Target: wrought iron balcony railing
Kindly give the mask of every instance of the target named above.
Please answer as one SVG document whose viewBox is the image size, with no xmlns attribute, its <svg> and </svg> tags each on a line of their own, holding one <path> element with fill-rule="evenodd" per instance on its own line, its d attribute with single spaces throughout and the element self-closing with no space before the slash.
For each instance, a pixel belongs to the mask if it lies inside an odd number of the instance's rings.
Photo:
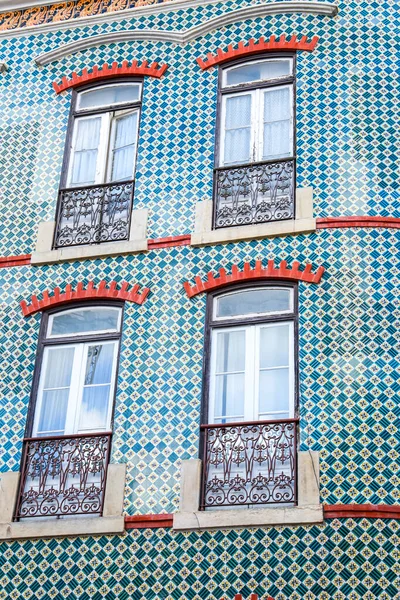
<svg viewBox="0 0 400 600">
<path fill-rule="evenodd" d="M 204 455 L 203 464 L 203 477 L 200 509 L 228 506 L 279 504 L 295 504 L 297 500 L 297 419 L 288 420 L 244 422 L 227 424 L 202 425 Z"/>
<path fill-rule="evenodd" d="M 102 514 L 107 470 L 111 443 L 111 433 L 96 434 L 24 439 L 20 486 L 14 520 L 31 517 L 59 517 L 64 516 Z"/>
<path fill-rule="evenodd" d="M 219 228 L 294 219 L 295 215 L 294 182 L 294 160 L 282 160 L 271 162 L 255 163 L 245 165 L 219 168 L 215 170 L 214 193 L 214 229 Z"/>
<path fill-rule="evenodd" d="M 95 185 L 79 188 L 61 189 L 59 193 L 57 220 L 54 242 L 54 247 L 59 248 L 77 245 L 127 240 L 129 236 L 130 219 L 134 188 L 134 181 L 126 181 L 124 182 Z"/>
</svg>

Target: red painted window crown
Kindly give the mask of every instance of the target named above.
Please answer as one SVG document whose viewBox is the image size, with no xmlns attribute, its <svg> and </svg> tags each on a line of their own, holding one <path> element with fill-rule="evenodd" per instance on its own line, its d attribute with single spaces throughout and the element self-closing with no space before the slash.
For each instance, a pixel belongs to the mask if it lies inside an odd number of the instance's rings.
<svg viewBox="0 0 400 600">
<path fill-rule="evenodd" d="M 54 288 L 50 296 L 48 289 L 42 293 L 42 299 L 39 301 L 36 295 L 32 296 L 30 305 L 24 300 L 20 303 L 24 317 L 46 309 L 75 301 L 97 299 L 117 299 L 136 303 L 140 305 L 143 304 L 149 293 L 149 288 L 144 288 L 139 294 L 139 284 L 135 284 L 129 291 L 130 284 L 126 282 L 122 282 L 119 289 L 116 281 L 111 281 L 108 286 L 106 281 L 102 280 L 96 288 L 93 281 L 89 281 L 85 289 L 83 282 L 79 282 L 74 290 L 69 283 L 66 287 L 65 292 L 61 293 L 59 287 Z"/>
<path fill-rule="evenodd" d="M 167 64 L 160 65 L 155 61 L 149 66 L 146 60 L 140 64 L 134 59 L 130 65 L 126 59 L 120 67 L 117 62 L 113 62 L 111 66 L 106 63 L 101 66 L 95 65 L 90 72 L 86 67 L 79 76 L 76 72 L 72 72 L 71 79 L 64 77 L 59 85 L 54 81 L 53 86 L 57 94 L 67 89 L 77 87 L 89 82 L 94 82 L 116 77 L 136 75 L 160 78 L 168 68 Z"/>
<path fill-rule="evenodd" d="M 246 42 L 240 41 L 235 49 L 231 43 L 225 51 L 219 48 L 215 55 L 208 53 L 207 57 L 204 61 L 200 56 L 196 59 L 200 67 L 204 70 L 218 64 L 224 63 L 233 59 L 258 53 L 278 50 L 295 51 L 299 50 L 308 51 L 313 51 L 319 39 L 316 35 L 309 42 L 306 36 L 302 36 L 299 40 L 295 34 L 286 39 L 286 35 L 282 34 L 278 40 L 275 35 L 271 35 L 267 41 L 264 37 L 260 37 L 258 41 L 251 39 Z"/>
<path fill-rule="evenodd" d="M 184 282 L 184 288 L 189 298 L 206 291 L 210 291 L 227 285 L 231 283 L 261 279 L 266 279 L 270 278 L 302 281 L 310 283 L 319 283 L 324 272 L 325 268 L 320 265 L 315 273 L 312 272 L 312 263 L 307 263 L 303 271 L 300 270 L 300 262 L 294 261 L 291 268 L 287 267 L 287 262 L 282 260 L 278 268 L 275 268 L 273 260 L 269 260 L 266 268 L 263 268 L 261 260 L 257 260 L 253 269 L 251 267 L 249 262 L 244 263 L 244 269 L 240 271 L 237 265 L 232 265 L 231 274 L 228 274 L 224 268 L 219 269 L 219 276 L 215 277 L 213 273 L 209 272 L 205 281 L 202 281 L 200 277 L 195 277 L 195 285 L 191 286 L 189 282 Z"/>
</svg>

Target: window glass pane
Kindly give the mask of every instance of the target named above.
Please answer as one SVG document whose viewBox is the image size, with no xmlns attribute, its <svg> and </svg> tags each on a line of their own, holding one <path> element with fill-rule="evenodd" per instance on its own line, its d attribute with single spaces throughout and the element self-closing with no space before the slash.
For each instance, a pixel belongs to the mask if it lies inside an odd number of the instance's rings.
<svg viewBox="0 0 400 600">
<path fill-rule="evenodd" d="M 288 312 L 292 310 L 291 303 L 292 290 L 288 289 L 258 288 L 259 289 L 247 290 L 223 296 L 217 298 L 216 303 L 216 318 L 221 318 L 234 317 L 244 315 L 258 315 L 272 313 Z"/>
<path fill-rule="evenodd" d="M 289 418 L 289 399 L 290 395 L 289 386 L 289 368 L 284 369 L 260 371 L 259 408 L 259 418 L 275 418 L 279 419 L 284 418 Z M 271 416 L 270 413 L 279 413 Z"/>
<path fill-rule="evenodd" d="M 115 134 L 114 145 L 112 149 L 112 158 L 111 156 L 112 166 L 111 181 L 120 181 L 132 179 L 135 158 L 137 125 L 138 113 L 135 112 L 118 118 L 115 121 Z"/>
<path fill-rule="evenodd" d="M 80 93 L 78 99 L 78 109 L 86 109 L 122 103 L 134 102 L 140 100 L 140 84 L 127 84 L 123 85 L 110 85 Z"/>
<path fill-rule="evenodd" d="M 69 387 L 71 381 L 72 367 L 75 349 L 72 347 L 60 347 L 56 348 L 49 348 L 46 350 L 47 356 L 47 365 L 44 380 L 44 389 Z"/>
<path fill-rule="evenodd" d="M 105 344 L 101 345 L 89 346 L 85 374 L 85 385 L 110 383 L 112 371 L 114 351 L 114 344 Z"/>
<path fill-rule="evenodd" d="M 226 99 L 225 127 L 224 152 L 224 164 L 242 163 L 250 161 L 251 117 L 251 102 L 252 98 L 249 93 L 248 95 L 239 95 L 235 97 L 230 97 Z"/>
<path fill-rule="evenodd" d="M 245 330 L 239 331 L 219 332 L 217 335 L 216 362 L 216 373 L 230 373 L 240 371 L 244 371 L 245 365 Z"/>
<path fill-rule="evenodd" d="M 260 328 L 260 368 L 285 367 L 289 366 L 289 324 L 267 327 Z"/>
<path fill-rule="evenodd" d="M 74 335 L 82 333 L 101 331 L 115 331 L 119 329 L 119 321 L 120 309 L 108 307 L 100 308 L 85 308 L 63 312 L 55 315 L 50 321 L 50 330 L 49 335 L 53 337 L 62 336 Z"/>
<path fill-rule="evenodd" d="M 42 375 L 44 379 L 42 395 L 42 401 L 39 420 L 37 428 L 37 435 L 47 435 L 56 434 L 62 435 L 64 432 L 68 401 L 69 396 L 75 348 L 71 347 L 57 347 L 45 349 L 44 361 L 46 372 Z"/>
<path fill-rule="evenodd" d="M 69 394 L 69 388 L 44 391 L 43 396 L 39 421 L 36 436 L 54 435 L 63 435 L 64 432 Z"/>
<path fill-rule="evenodd" d="M 224 85 L 227 86 L 237 85 L 245 83 L 249 83 L 255 81 L 263 81 L 288 76 L 292 74 L 292 61 L 284 59 L 285 60 L 271 60 L 261 61 L 235 67 L 225 70 Z"/>
<path fill-rule="evenodd" d="M 292 147 L 291 132 L 292 125 L 291 116 L 291 100 L 290 96 L 292 89 L 287 87 L 264 91 L 263 138 L 263 159 L 291 156 L 293 151 Z"/>
<path fill-rule="evenodd" d="M 101 121 L 101 117 L 86 119 L 76 119 L 75 126 L 77 129 L 73 158 L 72 169 L 70 179 L 70 185 L 89 185 L 95 183 L 97 156 L 100 137 Z"/>
<path fill-rule="evenodd" d="M 244 388 L 245 376 L 243 372 L 239 374 L 221 375 L 216 376 L 214 414 L 213 422 L 218 423 L 223 423 L 243 420 L 244 416 Z"/>
<path fill-rule="evenodd" d="M 79 424 L 79 431 L 88 430 L 105 429 L 107 426 L 107 420 L 110 392 L 110 385 L 103 385 L 105 386 L 84 387 L 82 402 Z"/>
<path fill-rule="evenodd" d="M 89 346 L 88 351 L 86 365 L 84 386 L 82 402 L 79 425 L 80 430 L 88 429 L 92 430 L 106 428 L 111 386 L 110 384 L 113 370 L 115 344 L 99 344 L 97 345 Z"/>
</svg>

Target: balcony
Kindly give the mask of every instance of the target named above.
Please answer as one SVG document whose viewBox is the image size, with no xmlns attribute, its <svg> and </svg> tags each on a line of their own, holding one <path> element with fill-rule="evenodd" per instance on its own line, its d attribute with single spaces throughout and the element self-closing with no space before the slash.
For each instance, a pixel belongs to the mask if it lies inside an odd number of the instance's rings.
<svg viewBox="0 0 400 600">
<path fill-rule="evenodd" d="M 130 220 L 134 189 L 134 181 L 121 182 L 87 186 L 82 188 L 61 189 L 59 193 L 58 209 L 56 221 L 56 227 L 53 245 L 54 249 L 87 244 L 97 244 L 116 241 L 129 240 Z"/>
<path fill-rule="evenodd" d="M 223 507 L 232 507 L 266 505 L 296 505 L 297 499 L 297 419 L 288 420 L 244 422 L 227 424 L 202 425 L 204 459 L 203 457 L 203 474 L 200 505 L 200 510 Z"/>
<path fill-rule="evenodd" d="M 14 521 L 34 517 L 58 517 L 84 515 L 102 515 L 112 433 L 96 434 L 24 439 L 20 483 Z"/>
<path fill-rule="evenodd" d="M 245 225 L 266 223 L 276 221 L 295 219 L 295 205 L 294 160 L 278 160 L 280 161 L 258 163 L 228 167 L 222 167 L 215 170 L 214 194 L 214 208 L 213 225 L 214 229 Z"/>
</svg>

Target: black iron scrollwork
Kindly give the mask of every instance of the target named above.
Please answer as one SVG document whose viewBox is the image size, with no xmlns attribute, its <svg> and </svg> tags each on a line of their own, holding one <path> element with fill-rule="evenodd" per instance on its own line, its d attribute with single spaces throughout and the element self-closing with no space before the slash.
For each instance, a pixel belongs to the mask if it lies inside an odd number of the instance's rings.
<svg viewBox="0 0 400 600">
<path fill-rule="evenodd" d="M 111 434 L 50 438 L 40 438 L 25 440 L 20 489 L 15 519 L 31 517 L 100 514 L 102 510 L 111 438 Z"/>
<path fill-rule="evenodd" d="M 129 236 L 130 215 L 134 188 L 134 181 L 108 184 L 60 190 L 57 226 L 54 247 L 58 248 L 78 245 L 127 240 Z"/>
<path fill-rule="evenodd" d="M 271 163 L 261 163 L 217 169 L 215 184 L 215 198 L 214 227 L 218 228 L 292 219 L 294 218 L 294 160 Z"/>
<path fill-rule="evenodd" d="M 296 499 L 296 422 L 292 420 L 275 422 L 259 422 L 202 426 L 205 436 L 205 455 L 202 508 L 225 506 L 294 503 Z"/>
</svg>

